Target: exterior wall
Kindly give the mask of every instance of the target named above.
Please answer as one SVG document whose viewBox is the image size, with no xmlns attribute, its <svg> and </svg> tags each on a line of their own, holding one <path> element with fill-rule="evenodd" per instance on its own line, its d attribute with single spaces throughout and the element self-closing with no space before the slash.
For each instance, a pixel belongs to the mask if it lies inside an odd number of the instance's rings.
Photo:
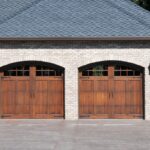
<svg viewBox="0 0 150 150">
<path fill-rule="evenodd" d="M 53 63 L 61 66 L 65 68 L 65 118 L 68 120 L 73 120 L 78 119 L 78 68 L 84 65 L 89 64 L 95 62 L 110 60 L 118 60 L 133 63 L 144 67 L 145 69 L 145 119 L 150 120 L 150 77 L 149 73 L 148 68 L 150 61 L 150 49 L 148 48 L 144 48 L 144 45 L 142 48 L 132 47 L 131 48 L 128 44 L 128 47 L 123 47 L 121 48 L 117 46 L 105 47 L 106 48 L 97 46 L 97 48 L 87 47 L 82 48 L 78 47 L 79 48 L 73 47 L 69 48 L 70 46 L 66 48 L 61 48 L 63 47 L 57 48 L 53 47 L 41 48 L 36 48 L 31 46 L 27 48 L 16 48 L 10 45 L 10 47 L 4 48 L 6 47 L 1 47 L 0 52 L 0 67 L 14 62 L 23 61 L 33 60 L 42 61 Z"/>
</svg>

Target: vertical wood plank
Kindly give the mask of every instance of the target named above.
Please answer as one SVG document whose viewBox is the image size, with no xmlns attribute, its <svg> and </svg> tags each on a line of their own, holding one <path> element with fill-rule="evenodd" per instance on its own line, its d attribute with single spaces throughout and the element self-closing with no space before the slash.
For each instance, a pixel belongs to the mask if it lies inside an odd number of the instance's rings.
<svg viewBox="0 0 150 150">
<path fill-rule="evenodd" d="M 108 80 L 109 84 L 108 92 L 109 98 L 109 117 L 112 118 L 112 116 L 114 113 L 114 91 L 115 93 L 114 88 L 114 66 L 109 66 L 108 69 L 108 78 L 109 82 Z"/>
<path fill-rule="evenodd" d="M 3 104 L 2 93 L 3 95 L 2 90 L 2 78 L 4 75 L 4 73 L 2 72 L 0 72 L 0 117 L 2 117 L 3 113 L 2 108 L 3 110 Z"/>
<path fill-rule="evenodd" d="M 30 70 L 29 68 L 30 72 L 30 106 L 32 114 L 33 119 L 35 115 L 35 108 L 36 110 L 35 105 L 35 90 L 36 92 L 35 86 L 36 82 L 35 84 L 36 71 L 36 67 L 34 66 L 30 66 Z"/>
<path fill-rule="evenodd" d="M 115 66 L 110 65 L 108 68 L 108 78 L 107 78 L 103 76 L 94 76 L 82 77 L 82 76 L 80 72 L 79 78 L 80 86 L 79 84 L 80 92 L 80 99 L 79 103 L 80 107 L 80 117 L 91 118 L 142 118 L 144 114 L 143 111 L 143 80 L 141 75 L 139 76 L 127 76 L 125 75 L 115 76 L 114 71 L 115 73 Z M 89 105 L 94 106 L 94 109 L 90 114 L 87 106 L 91 106 Z M 93 88 L 90 84 L 90 82 L 93 82 Z M 82 84 L 86 81 L 89 84 Z M 91 95 L 93 91 L 94 95 Z M 93 97 L 93 100 L 90 98 Z"/>
</svg>

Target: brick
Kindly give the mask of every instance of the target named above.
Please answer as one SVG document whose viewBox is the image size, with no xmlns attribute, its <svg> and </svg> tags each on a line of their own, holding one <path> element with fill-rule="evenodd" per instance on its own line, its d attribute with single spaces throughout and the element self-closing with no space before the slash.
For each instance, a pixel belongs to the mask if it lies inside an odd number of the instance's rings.
<svg viewBox="0 0 150 150">
<path fill-rule="evenodd" d="M 148 70 L 148 66 L 150 62 L 150 49 L 148 48 L 144 48 L 144 44 L 142 48 L 136 48 L 138 47 L 132 48 L 129 45 L 125 47 L 117 46 L 119 47 L 118 49 L 116 45 L 114 47 L 102 46 L 102 48 L 99 46 L 92 48 L 90 46 L 85 48 L 81 49 L 78 47 L 77 49 L 72 47 L 73 48 L 63 48 L 61 47 L 56 49 L 51 47 L 41 48 L 36 49 L 31 47 L 25 48 L 18 48 L 18 44 L 16 49 L 15 47 L 14 47 L 4 48 L 1 47 L 0 52 L 0 66 L 3 66 L 14 62 L 31 60 L 42 61 L 53 63 L 61 66 L 65 68 L 65 119 L 70 120 L 74 120 L 78 119 L 78 68 L 84 65 L 96 62 L 104 61 L 109 60 L 118 60 L 128 62 L 142 66 L 145 68 L 145 81 L 144 85 L 145 105 L 145 118 L 146 120 L 150 120 L 150 76 Z M 148 45 L 145 46 L 148 47 Z M 150 48 L 150 43 L 149 46 Z"/>
</svg>

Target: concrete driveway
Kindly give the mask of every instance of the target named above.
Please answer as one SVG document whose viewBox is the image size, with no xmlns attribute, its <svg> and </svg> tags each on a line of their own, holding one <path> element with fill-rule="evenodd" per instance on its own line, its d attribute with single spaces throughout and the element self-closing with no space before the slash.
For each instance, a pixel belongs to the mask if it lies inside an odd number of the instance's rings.
<svg viewBox="0 0 150 150">
<path fill-rule="evenodd" d="M 150 121 L 136 120 L 83 120 L 75 121 L 53 120 L 0 120 L 0 150 L 150 150 Z"/>
</svg>

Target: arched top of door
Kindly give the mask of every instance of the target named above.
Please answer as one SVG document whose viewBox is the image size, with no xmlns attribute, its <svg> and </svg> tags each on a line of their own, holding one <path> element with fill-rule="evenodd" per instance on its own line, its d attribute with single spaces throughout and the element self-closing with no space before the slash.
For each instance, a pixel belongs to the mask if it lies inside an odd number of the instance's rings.
<svg viewBox="0 0 150 150">
<path fill-rule="evenodd" d="M 1 71 L 4 75 L 5 76 L 28 76 L 30 75 L 31 67 L 34 67 L 36 72 L 36 76 L 61 76 L 64 71 L 64 68 L 55 64 L 39 61 L 24 61 L 22 62 L 17 62 L 6 65 L 0 68 L 0 73 Z"/>
<path fill-rule="evenodd" d="M 132 63 L 120 61 L 101 61 L 103 62 L 99 62 L 88 64 L 79 68 L 79 72 L 81 73 L 81 76 L 108 76 L 109 72 L 109 68 L 112 67 L 112 69 L 114 72 L 114 76 L 141 76 L 143 74 L 144 70 L 144 68 L 143 67 Z"/>
</svg>

